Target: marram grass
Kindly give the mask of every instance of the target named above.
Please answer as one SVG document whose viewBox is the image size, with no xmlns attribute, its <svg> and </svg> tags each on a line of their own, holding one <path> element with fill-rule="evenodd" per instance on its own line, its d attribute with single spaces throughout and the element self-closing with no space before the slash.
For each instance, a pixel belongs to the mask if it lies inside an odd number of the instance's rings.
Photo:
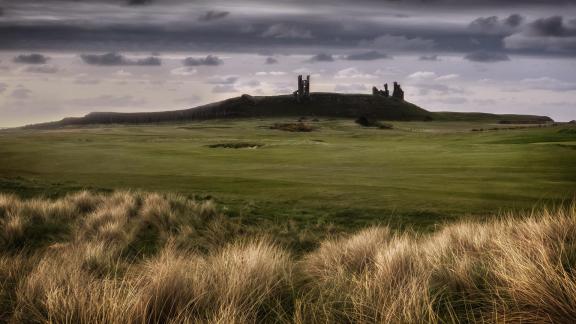
<svg viewBox="0 0 576 324">
<path fill-rule="evenodd" d="M 220 212 L 211 201 L 194 201 L 181 196 L 130 192 L 99 194 L 82 191 L 57 200 L 39 199 L 24 200 L 12 195 L 0 195 L 0 321 L 12 323 L 361 323 L 448 323 L 471 322 L 500 323 L 576 323 L 576 209 L 574 205 L 553 210 L 538 210 L 526 215 L 505 215 L 483 223 L 466 222 L 448 225 L 432 234 L 398 233 L 384 227 L 367 228 L 355 234 L 322 241 L 313 252 L 297 256 L 265 233 L 248 232 Z"/>
</svg>

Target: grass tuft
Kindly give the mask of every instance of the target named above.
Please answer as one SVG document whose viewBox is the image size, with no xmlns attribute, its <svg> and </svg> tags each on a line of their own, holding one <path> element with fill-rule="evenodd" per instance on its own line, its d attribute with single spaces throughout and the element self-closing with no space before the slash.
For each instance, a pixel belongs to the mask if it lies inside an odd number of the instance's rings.
<svg viewBox="0 0 576 324">
<path fill-rule="evenodd" d="M 24 200 L 8 195 L 0 195 L 0 236 L 3 245 L 0 254 L 0 321 L 19 323 L 252 323 L 272 322 L 289 323 L 402 323 L 491 322 L 576 323 L 576 206 L 534 211 L 521 215 L 506 215 L 483 222 L 463 222 L 447 225 L 432 233 L 395 232 L 387 227 L 372 227 L 317 243 L 318 247 L 302 255 L 294 253 L 270 238 L 278 229 L 256 231 L 223 215 L 212 201 L 198 201 L 174 194 L 123 192 L 100 194 L 85 191 L 54 200 L 37 198 Z M 60 230 L 43 231 L 61 226 Z"/>
</svg>

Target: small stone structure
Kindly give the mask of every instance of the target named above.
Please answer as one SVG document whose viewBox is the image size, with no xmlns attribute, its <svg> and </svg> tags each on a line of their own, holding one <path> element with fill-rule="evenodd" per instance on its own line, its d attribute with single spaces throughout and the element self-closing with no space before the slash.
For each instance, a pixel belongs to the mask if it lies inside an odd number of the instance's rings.
<svg viewBox="0 0 576 324">
<path fill-rule="evenodd" d="M 395 82 L 393 84 L 393 90 L 392 97 L 397 99 L 404 100 L 404 92 L 401 87 L 399 83 Z M 388 83 L 384 84 L 384 90 L 381 90 L 376 87 L 372 87 L 372 94 L 376 96 L 390 97 L 390 93 L 388 89 Z"/>
<path fill-rule="evenodd" d="M 293 93 L 296 101 L 298 102 L 302 102 L 308 100 L 310 97 L 310 75 L 307 76 L 306 80 L 304 80 L 302 75 L 298 75 L 298 89 Z"/>
<path fill-rule="evenodd" d="M 404 100 L 404 92 L 401 87 L 399 83 L 395 82 L 393 83 L 394 87 L 392 97 L 402 100 Z"/>
<path fill-rule="evenodd" d="M 384 85 L 384 90 L 380 90 L 376 87 L 373 87 L 372 89 L 373 95 L 377 95 L 381 96 L 388 97 L 390 96 L 388 88 L 388 84 L 386 82 Z"/>
</svg>

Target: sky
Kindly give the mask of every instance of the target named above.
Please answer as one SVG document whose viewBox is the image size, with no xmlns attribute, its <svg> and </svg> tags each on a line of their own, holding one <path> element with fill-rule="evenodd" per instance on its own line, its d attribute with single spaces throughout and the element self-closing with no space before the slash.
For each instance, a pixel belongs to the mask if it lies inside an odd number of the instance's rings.
<svg viewBox="0 0 576 324">
<path fill-rule="evenodd" d="M 431 111 L 471 111 L 547 115 L 558 121 L 576 120 L 576 0 L 286 0 L 264 1 L 224 0 L 217 1 L 180 0 L 0 0 L 0 127 L 12 127 L 82 115 L 94 111 L 115 111 L 128 112 L 185 109 L 243 94 L 260 95 L 290 94 L 295 90 L 297 74 L 311 74 L 311 92 L 371 93 L 372 87 L 399 81 L 409 101 Z"/>
</svg>

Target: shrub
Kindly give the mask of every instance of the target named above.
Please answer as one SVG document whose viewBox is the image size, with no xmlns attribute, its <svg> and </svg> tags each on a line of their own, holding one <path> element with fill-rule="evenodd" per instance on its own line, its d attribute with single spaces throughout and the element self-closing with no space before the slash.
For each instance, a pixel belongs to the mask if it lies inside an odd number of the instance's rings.
<svg viewBox="0 0 576 324">
<path fill-rule="evenodd" d="M 366 116 L 361 116 L 354 121 L 361 126 L 366 127 L 373 127 L 381 129 L 392 129 L 394 125 L 385 123 L 365 117 Z"/>
<path fill-rule="evenodd" d="M 284 131 L 293 132 L 311 132 L 315 130 L 316 130 L 316 128 L 307 124 L 303 122 L 299 122 L 295 123 L 276 123 L 271 126 L 270 125 L 270 129 L 280 130 Z"/>
</svg>

